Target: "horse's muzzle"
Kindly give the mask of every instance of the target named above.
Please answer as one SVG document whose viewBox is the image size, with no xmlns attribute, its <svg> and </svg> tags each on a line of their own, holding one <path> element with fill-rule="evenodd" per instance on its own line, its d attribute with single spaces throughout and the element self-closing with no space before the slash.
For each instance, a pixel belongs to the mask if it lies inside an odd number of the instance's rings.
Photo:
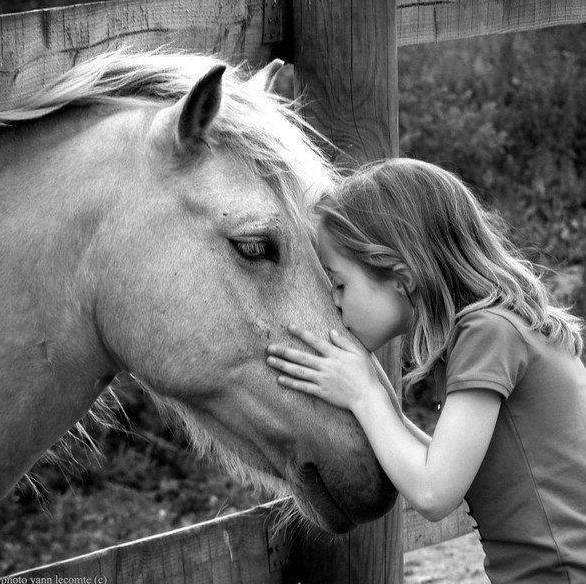
<svg viewBox="0 0 586 584">
<path fill-rule="evenodd" d="M 316 464 L 308 462 L 296 467 L 294 478 L 288 471 L 287 476 L 296 502 L 303 514 L 324 530 L 336 534 L 340 534 L 348 532 L 359 524 L 376 519 L 393 507 L 397 497 L 397 490 L 380 469 L 382 483 L 376 497 L 368 503 L 361 500 L 360 493 L 346 493 L 344 497 L 335 496 L 327 485 Z M 361 501 L 357 506 L 357 500 Z"/>
</svg>

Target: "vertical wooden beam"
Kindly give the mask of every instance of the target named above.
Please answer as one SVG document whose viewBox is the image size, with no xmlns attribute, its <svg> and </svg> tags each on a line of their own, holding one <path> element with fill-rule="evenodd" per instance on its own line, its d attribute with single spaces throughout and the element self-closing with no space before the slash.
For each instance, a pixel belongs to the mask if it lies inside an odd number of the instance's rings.
<svg viewBox="0 0 586 584">
<path fill-rule="evenodd" d="M 306 105 L 303 109 L 307 121 L 320 130 L 355 163 L 398 154 L 397 57 L 395 3 L 387 0 L 292 0 L 294 28 L 294 58 L 297 91 L 305 94 Z"/>
<path fill-rule="evenodd" d="M 336 162 L 351 168 L 363 162 L 399 155 L 398 116 L 396 10 L 394 0 L 291 0 L 294 29 L 293 47 L 296 93 L 305 95 L 303 113 L 306 120 L 325 135 L 340 150 L 332 150 L 332 156 Z M 301 560 L 303 566 L 293 579 L 304 584 L 397 584 L 403 581 L 402 537 L 401 528 L 403 503 L 399 500 L 392 511 L 384 518 L 359 528 L 336 542 L 328 543 L 311 542 L 297 553 L 297 561 Z M 393 343 L 378 355 L 395 387 L 400 387 L 399 344 Z"/>
</svg>

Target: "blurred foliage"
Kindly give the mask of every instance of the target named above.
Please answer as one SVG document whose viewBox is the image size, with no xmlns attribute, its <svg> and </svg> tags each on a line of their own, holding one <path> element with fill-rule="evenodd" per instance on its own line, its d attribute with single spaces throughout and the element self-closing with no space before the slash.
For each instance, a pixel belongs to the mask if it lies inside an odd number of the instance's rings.
<svg viewBox="0 0 586 584">
<path fill-rule="evenodd" d="M 545 268 L 544 278 L 561 303 L 571 306 L 574 313 L 586 318 L 586 288 L 584 284 L 586 261 L 586 26 L 580 25 L 431 45 L 399 48 L 400 130 L 402 154 L 437 163 L 457 173 L 489 207 L 496 208 L 509 225 L 509 236 L 527 257 Z M 437 416 L 432 388 L 423 383 L 406 402 L 407 414 L 422 428 L 432 432 Z M 557 270 L 557 274 L 548 273 L 547 268 Z"/>
<path fill-rule="evenodd" d="M 40 496 L 27 486 L 15 491 L 0 503 L 0 576 L 6 574 L 93 551 L 115 544 L 190 525 L 228 513 L 249 508 L 268 499 L 239 484 L 222 472 L 211 462 L 198 459 L 181 436 L 165 426 L 152 402 L 141 393 L 127 392 L 121 395 L 121 400 L 132 425 L 119 430 L 93 430 L 92 435 L 103 453 L 103 460 L 98 459 L 80 444 L 73 444 L 73 463 L 65 460 L 59 469 L 48 463 L 36 464 L 33 474 L 40 484 Z"/>
<path fill-rule="evenodd" d="M 435 162 L 458 173 L 484 201 L 500 210 L 511 226 L 511 237 L 535 261 L 557 268 L 578 268 L 585 265 L 586 246 L 586 37 L 584 25 L 521 34 L 489 37 L 451 43 L 400 48 L 400 143 L 404 154 Z M 236 484 L 209 463 L 196 460 L 181 437 L 164 427 L 154 407 L 140 395 L 131 394 L 122 396 L 135 429 L 126 434 L 117 430 L 94 434 L 107 462 L 101 465 L 77 447 L 73 451 L 86 470 L 74 466 L 59 472 L 46 463 L 34 468 L 44 487 L 44 505 L 28 490 L 16 492 L 0 503 L 0 575 L 200 521 L 228 511 L 247 508 L 263 499 Z M 431 431 L 436 418 L 430 393 L 421 392 L 419 403 L 407 405 L 409 415 L 421 426 Z M 582 284 L 566 298 L 576 303 L 576 312 L 586 316 L 586 292 Z M 0 11 L 15 10 L 26 2 L 0 0 Z M 42 0 L 28 0 L 27 8 L 37 7 Z"/>
<path fill-rule="evenodd" d="M 556 267 L 584 262 L 586 255 L 586 53 L 586 28 L 582 25 L 519 34 L 487 37 L 443 44 L 440 48 L 429 45 L 401 48 L 399 52 L 400 82 L 400 126 L 402 153 L 440 164 L 458 173 L 484 201 L 498 209 L 512 226 L 511 237 L 534 261 Z"/>
</svg>

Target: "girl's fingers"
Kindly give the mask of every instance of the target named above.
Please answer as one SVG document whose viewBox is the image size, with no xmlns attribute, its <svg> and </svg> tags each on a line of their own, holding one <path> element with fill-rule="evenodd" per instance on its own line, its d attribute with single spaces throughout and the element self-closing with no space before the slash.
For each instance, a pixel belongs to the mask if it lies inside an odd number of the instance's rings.
<svg viewBox="0 0 586 584">
<path fill-rule="evenodd" d="M 290 333 L 297 337 L 321 354 L 325 356 L 331 354 L 331 344 L 327 341 L 320 338 L 314 334 L 304 329 L 300 329 L 295 325 L 289 325 L 288 329 Z"/>
<path fill-rule="evenodd" d="M 288 361 L 314 369 L 319 369 L 319 360 L 320 358 L 307 352 L 291 348 L 281 345 L 269 345 L 266 352 L 270 355 L 277 356 Z"/>
<path fill-rule="evenodd" d="M 358 352 L 359 348 L 356 344 L 335 330 L 330 331 L 330 337 L 333 344 L 338 347 L 347 351 Z"/>
<path fill-rule="evenodd" d="M 294 378 L 301 380 L 306 380 L 311 381 L 315 380 L 316 371 L 312 369 L 272 356 L 267 357 L 267 363 L 272 367 L 289 375 Z"/>
<path fill-rule="evenodd" d="M 316 397 L 321 397 L 321 390 L 319 386 L 313 383 L 307 381 L 303 381 L 286 376 L 279 376 L 277 381 L 280 385 L 303 392 L 308 394 L 318 396 Z"/>
</svg>

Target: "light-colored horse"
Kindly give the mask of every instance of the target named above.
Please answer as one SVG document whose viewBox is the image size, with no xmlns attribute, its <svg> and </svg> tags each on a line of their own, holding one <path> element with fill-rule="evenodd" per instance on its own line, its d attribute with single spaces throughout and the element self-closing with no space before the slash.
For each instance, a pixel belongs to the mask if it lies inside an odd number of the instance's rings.
<svg viewBox="0 0 586 584">
<path fill-rule="evenodd" d="M 302 513 L 327 531 L 342 532 L 384 513 L 397 494 L 382 472 L 360 428 L 349 413 L 276 385 L 276 375 L 264 364 L 267 343 L 291 340 L 284 327 L 291 321 L 324 335 L 331 327 L 341 327 L 307 229 L 306 212 L 318 191 L 331 187 L 335 172 L 303 133 L 300 119 L 266 90 L 280 64 L 274 63 L 251 78 L 211 57 L 161 54 L 133 55 L 118 50 L 77 66 L 44 92 L 0 116 L 0 238 L 0 496 L 5 495 L 34 462 L 86 413 L 114 378 L 123 371 L 163 406 L 180 417 L 194 444 L 204 451 L 211 443 L 231 469 L 282 494 L 291 491 Z"/>
</svg>

